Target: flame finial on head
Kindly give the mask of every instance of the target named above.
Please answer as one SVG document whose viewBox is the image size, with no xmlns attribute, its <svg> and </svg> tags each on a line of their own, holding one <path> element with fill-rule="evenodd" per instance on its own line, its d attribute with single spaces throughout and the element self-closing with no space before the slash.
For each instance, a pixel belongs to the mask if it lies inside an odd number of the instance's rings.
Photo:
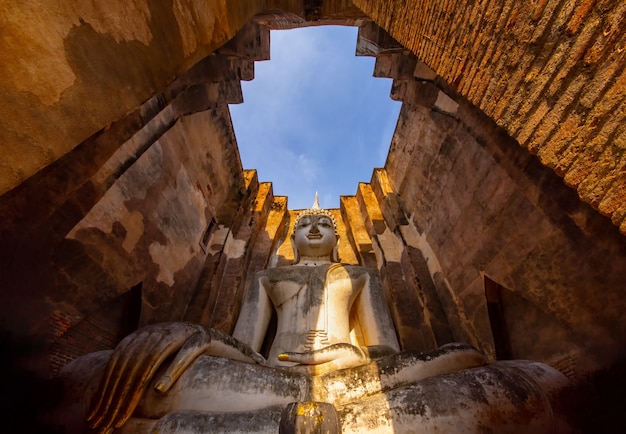
<svg viewBox="0 0 626 434">
<path fill-rule="evenodd" d="M 311 208 L 311 209 L 316 210 L 321 210 L 321 205 L 320 207 L 318 193 L 317 191 L 315 194 L 314 202 Z"/>
</svg>

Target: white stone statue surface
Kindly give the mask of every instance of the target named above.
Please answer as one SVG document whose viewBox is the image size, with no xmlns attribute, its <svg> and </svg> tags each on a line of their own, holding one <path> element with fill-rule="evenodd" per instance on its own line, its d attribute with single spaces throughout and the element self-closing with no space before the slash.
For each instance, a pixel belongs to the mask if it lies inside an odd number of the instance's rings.
<svg viewBox="0 0 626 434">
<path fill-rule="evenodd" d="M 319 432 L 372 433 L 471 432 L 567 432 L 567 425 L 560 417 L 556 397 L 567 381 L 561 373 L 541 363 L 518 361 L 488 363 L 478 351 L 464 344 L 448 344 L 429 354 L 401 352 L 376 270 L 338 263 L 336 223 L 330 213 L 317 206 L 298 215 L 292 237 L 295 255 L 294 265 L 265 270 L 257 274 L 244 302 L 232 337 L 198 325 L 186 323 L 155 324 L 136 331 L 123 340 L 114 351 L 86 355 L 69 364 L 61 374 L 68 386 L 68 403 L 62 418 L 69 432 L 83 432 L 89 426 L 99 433 L 273 433 Z M 277 316 L 277 330 L 266 360 L 260 352 L 274 310 Z M 311 425 L 322 424 L 312 430 Z"/>
</svg>

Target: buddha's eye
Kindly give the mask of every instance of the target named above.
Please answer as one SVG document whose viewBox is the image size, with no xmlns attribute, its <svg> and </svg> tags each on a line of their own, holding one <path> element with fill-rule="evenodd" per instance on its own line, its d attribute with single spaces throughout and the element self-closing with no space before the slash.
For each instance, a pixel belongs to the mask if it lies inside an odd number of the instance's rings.
<svg viewBox="0 0 626 434">
<path fill-rule="evenodd" d="M 318 220 L 318 225 L 320 226 L 329 227 L 331 226 L 331 222 L 326 218 L 325 218 Z"/>
</svg>

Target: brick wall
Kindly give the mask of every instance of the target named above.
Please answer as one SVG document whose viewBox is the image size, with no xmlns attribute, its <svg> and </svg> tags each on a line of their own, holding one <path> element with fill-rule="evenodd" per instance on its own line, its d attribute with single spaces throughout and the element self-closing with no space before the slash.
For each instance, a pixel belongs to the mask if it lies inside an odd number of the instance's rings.
<svg viewBox="0 0 626 434">
<path fill-rule="evenodd" d="M 103 306 L 95 312 L 86 317 L 73 316 L 66 312 L 58 311 L 53 312 L 49 320 L 52 342 L 49 352 L 49 359 L 52 375 L 54 375 L 66 364 L 79 356 L 96 351 L 111 350 L 127 335 L 136 329 L 138 325 L 141 303 L 141 285 L 137 285 L 121 296 Z"/>
<path fill-rule="evenodd" d="M 618 0 L 600 1 L 545 0 L 536 2 L 496 1 L 401 1 L 355 0 L 355 4 L 434 71 L 447 83 L 502 127 L 525 148 L 538 155 L 542 163 L 564 178 L 566 184 L 576 189 L 580 198 L 605 215 L 626 235 L 626 59 L 626 3 Z"/>
</svg>

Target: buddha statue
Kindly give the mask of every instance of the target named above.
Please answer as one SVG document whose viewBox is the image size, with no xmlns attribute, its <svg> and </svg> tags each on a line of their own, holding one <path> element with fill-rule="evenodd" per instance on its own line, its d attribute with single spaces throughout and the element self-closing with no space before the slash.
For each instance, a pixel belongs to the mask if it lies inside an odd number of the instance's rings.
<svg viewBox="0 0 626 434">
<path fill-rule="evenodd" d="M 429 354 L 401 351 L 376 270 L 339 263 L 337 255 L 338 234 L 333 216 L 315 203 L 314 207 L 297 215 L 291 239 L 295 257 L 293 265 L 268 269 L 257 273 L 246 295 L 232 337 L 199 325 L 187 323 L 154 324 L 140 329 L 122 340 L 115 350 L 86 355 L 68 364 L 60 375 L 68 386 L 68 402 L 65 408 L 67 432 L 84 432 L 88 427 L 98 433 L 260 433 L 334 432 L 339 433 L 495 432 L 567 432 L 567 423 L 560 417 L 557 396 L 567 382 L 564 375 L 544 364 L 526 361 L 488 362 L 482 354 L 466 344 L 447 344 Z M 266 359 L 260 353 L 273 311 L 277 317 L 276 333 Z"/>
</svg>

